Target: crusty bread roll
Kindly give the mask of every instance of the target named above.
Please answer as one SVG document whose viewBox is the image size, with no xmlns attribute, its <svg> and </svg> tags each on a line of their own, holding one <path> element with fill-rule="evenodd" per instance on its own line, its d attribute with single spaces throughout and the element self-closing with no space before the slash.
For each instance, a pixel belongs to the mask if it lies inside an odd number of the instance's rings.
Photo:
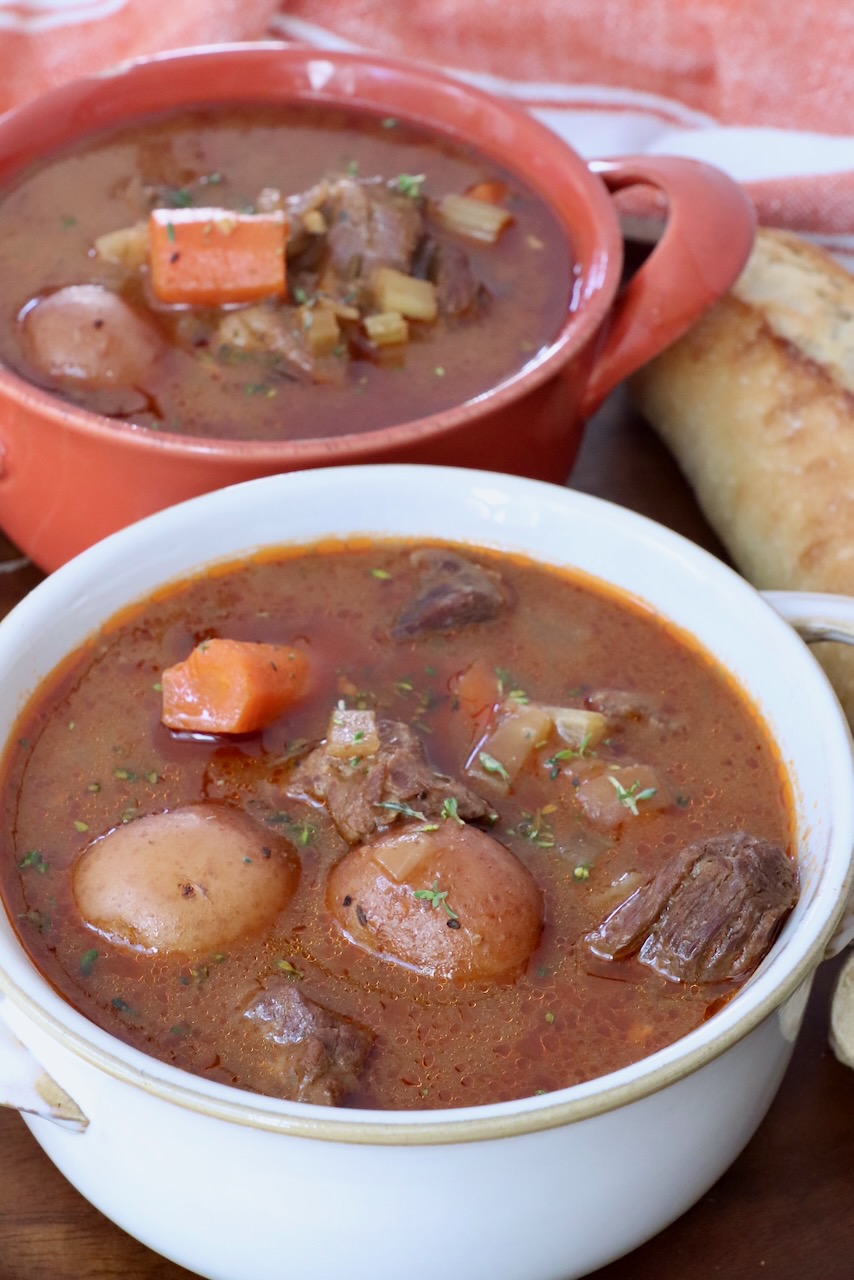
<svg viewBox="0 0 854 1280">
<path fill-rule="evenodd" d="M 669 447 L 693 488 L 708 519 L 741 572 L 757 587 L 824 591 L 854 595 L 854 278 L 827 254 L 790 233 L 760 229 L 749 263 L 731 291 L 676 344 L 633 377 L 632 390 L 637 406 Z M 854 724 L 854 649 L 837 644 L 815 646 L 850 720 Z"/>
</svg>

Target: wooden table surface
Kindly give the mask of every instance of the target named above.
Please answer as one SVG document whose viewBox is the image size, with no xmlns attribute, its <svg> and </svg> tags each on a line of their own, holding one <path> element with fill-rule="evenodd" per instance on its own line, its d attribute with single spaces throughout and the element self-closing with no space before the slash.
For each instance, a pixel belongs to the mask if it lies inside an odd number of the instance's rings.
<svg viewBox="0 0 854 1280">
<path fill-rule="evenodd" d="M 827 1042 L 830 997 L 839 960 L 820 967 L 792 1063 L 768 1116 L 740 1158 L 699 1203 L 663 1233 L 627 1257 L 597 1272 L 596 1280 L 850 1280 L 854 1275 L 854 1073 L 835 1061 Z M 161 1259 L 117 1228 L 80 1197 L 45 1157 L 16 1112 L 0 1109 L 0 1280 L 187 1280 L 189 1273 Z M 606 497 L 662 521 L 719 554 L 719 547 L 667 453 L 618 395 L 588 427 L 585 443 L 570 480 L 571 486 Z M 30 566 L 0 575 L 0 615 L 36 583 L 39 576 Z"/>
</svg>

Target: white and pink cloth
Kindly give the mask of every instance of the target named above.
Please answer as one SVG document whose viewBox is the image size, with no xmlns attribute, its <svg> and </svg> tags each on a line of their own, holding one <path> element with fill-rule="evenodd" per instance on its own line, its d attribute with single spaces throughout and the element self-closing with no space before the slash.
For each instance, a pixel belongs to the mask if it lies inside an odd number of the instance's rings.
<svg viewBox="0 0 854 1280">
<path fill-rule="evenodd" d="M 788 228 L 814 238 L 854 267 L 854 6 L 847 0 L 653 0 L 302 0 L 0 0 L 0 110 L 63 80 L 136 56 L 196 44 L 276 38 L 324 48 L 366 50 L 426 62 L 522 103 L 587 157 L 643 152 L 692 156 L 722 167 L 749 190 L 763 224 Z"/>
</svg>

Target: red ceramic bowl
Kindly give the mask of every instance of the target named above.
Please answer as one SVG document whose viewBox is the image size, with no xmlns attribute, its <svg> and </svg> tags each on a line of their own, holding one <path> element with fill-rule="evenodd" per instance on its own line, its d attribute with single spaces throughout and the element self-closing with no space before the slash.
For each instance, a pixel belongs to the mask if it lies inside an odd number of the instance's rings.
<svg viewBox="0 0 854 1280">
<path fill-rule="evenodd" d="M 49 571 L 113 530 L 180 500 L 248 478 L 330 464 L 399 461 L 477 466 L 563 483 L 571 469 L 584 421 L 614 386 L 677 337 L 730 286 L 744 264 L 753 240 L 753 212 L 741 190 L 721 172 L 690 161 L 659 158 L 626 158 L 588 164 L 524 110 L 421 67 L 355 55 L 265 44 L 183 51 L 140 61 L 60 87 L 0 119 L 0 187 L 34 161 L 105 127 L 180 106 L 227 102 L 322 102 L 368 108 L 436 129 L 468 143 L 512 171 L 548 202 L 566 230 L 578 268 L 576 303 L 557 338 L 525 369 L 476 399 L 443 412 L 375 431 L 328 439 L 278 442 L 207 441 L 127 426 L 65 403 L 8 371 L 0 369 L 0 525 L 38 565 Z M 669 222 L 658 247 L 621 293 L 623 251 L 619 223 L 608 192 L 640 182 L 660 187 L 669 201 Z"/>
</svg>

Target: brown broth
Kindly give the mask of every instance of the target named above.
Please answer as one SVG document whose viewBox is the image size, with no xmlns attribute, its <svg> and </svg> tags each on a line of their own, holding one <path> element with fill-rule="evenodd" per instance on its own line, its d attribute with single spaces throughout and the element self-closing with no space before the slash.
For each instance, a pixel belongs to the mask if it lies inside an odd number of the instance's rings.
<svg viewBox="0 0 854 1280">
<path fill-rule="evenodd" d="M 28 171 L 0 200 L 0 277 L 4 284 L 0 314 L 0 359 L 28 379 L 97 412 L 152 429 L 195 436 L 266 440 L 318 438 L 371 430 L 417 419 L 472 399 L 519 371 L 557 336 L 570 306 L 572 283 L 571 249 L 551 210 L 522 183 L 489 160 L 451 140 L 400 122 L 325 107 L 251 107 L 202 110 L 127 127 L 90 139 Z M 411 339 L 405 346 L 384 348 L 380 359 L 353 358 L 326 383 L 290 381 L 268 357 L 227 349 L 212 338 L 219 313 L 156 305 L 144 271 L 137 277 L 93 255 L 95 238 L 146 218 L 154 198 L 245 210 L 265 187 L 277 187 L 285 194 L 301 192 L 331 173 L 368 176 L 424 175 L 423 193 L 434 198 L 491 178 L 506 181 L 513 222 L 492 246 L 464 240 L 474 274 L 489 294 L 482 314 L 442 318 L 434 325 L 411 324 Z M 86 390 L 53 380 L 32 364 L 22 334 L 21 318 L 34 301 L 66 285 L 102 284 L 150 313 L 168 348 L 142 387 Z"/>
<path fill-rule="evenodd" d="M 791 813 L 785 772 L 759 721 L 734 684 L 701 653 L 647 611 L 573 577 L 514 559 L 494 560 L 517 603 L 502 620 L 412 642 L 391 642 L 385 630 L 414 587 L 406 547 L 382 543 L 375 546 L 324 546 L 193 581 L 110 625 L 33 698 L 5 758 L 2 792 L 4 843 L 0 888 L 29 955 L 64 998 L 104 1029 L 165 1061 L 220 1081 L 238 1083 L 242 1035 L 235 1007 L 284 960 L 296 967 L 304 993 L 371 1027 L 378 1035 L 360 1091 L 347 1105 L 389 1108 L 439 1108 L 492 1102 L 553 1090 L 615 1070 L 664 1046 L 699 1025 L 735 987 L 672 983 L 634 962 L 591 964 L 579 940 L 626 895 L 615 883 L 627 872 L 650 876 L 664 857 L 700 837 L 741 829 L 791 847 Z M 628 719 L 596 750 L 610 762 L 647 761 L 655 767 L 671 801 L 666 808 L 627 821 L 614 841 L 592 833 L 576 802 L 573 761 L 556 768 L 545 749 L 524 769 L 507 797 L 490 796 L 499 817 L 491 831 L 529 867 L 544 895 L 546 927 L 524 974 L 511 982 L 463 985 L 428 977 L 363 952 L 341 935 L 323 904 L 326 872 L 347 850 L 322 809 L 281 797 L 281 781 L 295 743 L 320 740 L 335 702 L 370 706 L 419 728 L 434 766 L 459 776 L 478 732 L 453 697 L 454 677 L 476 657 L 495 669 L 506 686 L 548 704 L 580 705 L 585 689 L 608 686 L 641 691 L 658 699 L 670 720 L 665 727 Z M 269 934 L 194 961 L 140 954 L 109 944 L 82 923 L 71 897 L 68 870 L 89 841 L 120 823 L 202 798 L 242 807 L 292 838 L 303 865 L 300 888 Z M 306 644 L 315 675 L 311 694 L 262 734 L 230 741 L 175 736 L 160 724 L 159 672 L 207 635 Z"/>
</svg>

